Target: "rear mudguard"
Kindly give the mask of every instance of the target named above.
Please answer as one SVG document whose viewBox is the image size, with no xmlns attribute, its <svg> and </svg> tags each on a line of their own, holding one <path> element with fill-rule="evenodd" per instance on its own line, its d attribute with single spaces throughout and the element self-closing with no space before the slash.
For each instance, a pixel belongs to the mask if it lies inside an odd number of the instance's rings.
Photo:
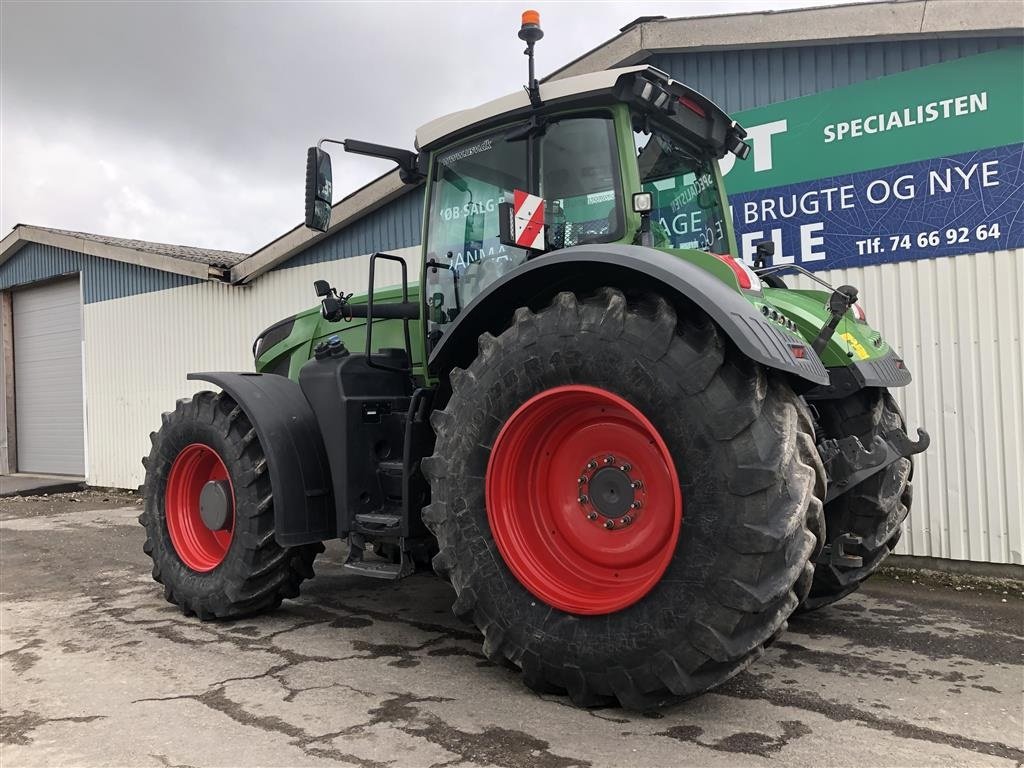
<svg viewBox="0 0 1024 768">
<path fill-rule="evenodd" d="M 843 398 L 864 387 L 894 388 L 909 385 L 912 376 L 902 359 L 877 330 L 864 321 L 859 320 L 849 311 L 823 349 L 820 356 L 829 373 L 830 380 L 827 385 L 817 387 L 804 393 L 807 400 Z M 766 288 L 764 292 L 766 299 L 777 309 L 795 322 L 800 332 L 808 341 L 813 340 L 829 318 L 827 303 L 829 294 L 823 291 L 776 288 Z"/>
<path fill-rule="evenodd" d="M 433 348 L 429 360 L 430 370 L 436 374 L 443 374 L 453 366 L 466 367 L 476 355 L 478 338 L 483 332 L 500 333 L 516 307 L 527 306 L 538 309 L 560 290 L 585 291 L 607 286 L 660 293 L 669 301 L 681 299 L 696 306 L 710 317 L 746 356 L 764 365 L 792 375 L 804 388 L 828 384 L 828 375 L 822 362 L 801 337 L 772 322 L 738 291 L 707 271 L 683 259 L 652 248 L 630 245 L 608 244 L 571 247 L 539 257 L 516 269 L 490 285 L 466 307 Z M 794 356 L 792 344 L 802 347 L 802 359 Z"/>
<path fill-rule="evenodd" d="M 276 540 L 282 546 L 294 546 L 336 538 L 336 519 L 331 489 L 330 470 L 316 418 L 296 381 L 279 375 L 252 373 L 189 373 L 187 379 L 207 381 L 218 386 L 234 399 L 253 425 L 266 457 L 273 495 Z"/>
<path fill-rule="evenodd" d="M 830 379 L 829 385 L 816 387 L 804 393 L 805 400 L 841 399 L 865 387 L 895 388 L 908 385 L 913 379 L 904 362 L 892 349 L 884 355 L 878 358 L 853 362 L 844 367 L 828 368 Z"/>
</svg>

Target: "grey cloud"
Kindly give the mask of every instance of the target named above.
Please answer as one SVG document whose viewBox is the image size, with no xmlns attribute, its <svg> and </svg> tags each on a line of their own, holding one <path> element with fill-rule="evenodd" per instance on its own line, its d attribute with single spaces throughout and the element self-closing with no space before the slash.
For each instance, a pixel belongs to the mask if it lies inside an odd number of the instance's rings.
<svg viewBox="0 0 1024 768">
<path fill-rule="evenodd" d="M 411 147 L 415 127 L 430 119 L 522 87 L 526 66 L 516 31 L 523 3 L 2 3 L 0 161 L 3 165 L 0 230 L 20 222 L 236 250 L 252 250 L 280 234 L 300 220 L 304 148 L 322 136 L 353 137 Z M 692 15 L 804 4 L 761 0 L 754 2 L 538 3 L 547 37 L 538 45 L 539 72 L 549 71 L 613 36 L 621 25 L 642 14 Z M 345 194 L 390 168 L 377 160 L 347 156 L 335 162 L 337 195 Z"/>
</svg>

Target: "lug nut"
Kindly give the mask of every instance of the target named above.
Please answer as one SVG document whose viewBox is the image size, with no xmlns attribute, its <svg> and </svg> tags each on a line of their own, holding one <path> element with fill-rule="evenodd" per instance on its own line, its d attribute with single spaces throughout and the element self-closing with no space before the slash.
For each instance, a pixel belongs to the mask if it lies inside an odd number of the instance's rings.
<svg viewBox="0 0 1024 768">
<path fill-rule="evenodd" d="M 592 460 L 586 465 L 586 469 L 589 470 L 593 470 L 597 468 L 597 464 L 596 462 Z"/>
<path fill-rule="evenodd" d="M 578 498 L 578 502 L 581 504 L 587 504 L 589 500 L 587 496 L 585 495 L 580 495 Z"/>
<path fill-rule="evenodd" d="M 630 508 L 633 509 L 640 509 L 642 505 L 640 501 L 635 501 L 630 504 Z"/>
<path fill-rule="evenodd" d="M 609 456 L 604 459 L 604 463 L 607 465 L 614 464 L 615 460 L 614 456 Z"/>
<path fill-rule="evenodd" d="M 632 521 L 632 517 L 628 515 L 627 515 L 620 519 L 620 523 L 625 526 L 626 526 L 630 525 Z"/>
<path fill-rule="evenodd" d="M 604 522 L 604 527 L 609 530 L 613 529 L 615 526 L 614 520 L 609 519 Z"/>
<path fill-rule="evenodd" d="M 586 515 L 587 519 L 592 521 L 597 519 L 598 515 L 596 512 L 591 511 Z"/>
<path fill-rule="evenodd" d="M 583 485 L 587 483 L 587 478 L 584 476 L 582 476 L 578 478 L 578 485 L 582 486 Z"/>
<path fill-rule="evenodd" d="M 635 480 L 631 482 L 631 486 L 634 490 L 643 488 L 642 487 L 642 482 L 639 480 Z"/>
<path fill-rule="evenodd" d="M 620 470 L 624 472 L 629 472 L 632 468 L 631 464 L 626 463 L 626 464 L 621 465 Z"/>
</svg>

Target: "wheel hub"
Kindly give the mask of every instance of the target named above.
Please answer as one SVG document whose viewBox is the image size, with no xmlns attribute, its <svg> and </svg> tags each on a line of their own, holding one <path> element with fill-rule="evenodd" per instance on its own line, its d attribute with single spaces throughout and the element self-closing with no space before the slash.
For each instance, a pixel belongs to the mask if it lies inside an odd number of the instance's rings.
<svg viewBox="0 0 1024 768">
<path fill-rule="evenodd" d="M 202 523 L 211 531 L 221 531 L 227 528 L 232 518 L 233 504 L 230 485 L 227 480 L 211 480 L 203 485 L 199 499 L 199 510 Z"/>
<path fill-rule="evenodd" d="M 583 491 L 579 500 L 587 510 L 592 508 L 604 521 L 593 518 L 589 518 L 602 524 L 607 530 L 614 530 L 616 521 L 621 525 L 629 525 L 635 518 L 635 511 L 640 507 L 635 490 L 641 486 L 630 475 L 627 469 L 631 465 L 626 464 L 618 466 L 603 466 L 590 476 L 585 473 L 581 475 Z M 607 525 L 608 520 L 613 522 L 612 526 Z M 595 462 L 587 462 L 589 466 Z"/>
<path fill-rule="evenodd" d="M 658 582 L 675 553 L 682 518 L 682 498 L 674 462 L 655 426 L 634 406 L 620 396 L 596 387 L 576 385 L 551 388 L 531 398 L 510 416 L 493 444 L 486 475 L 487 518 L 502 558 L 522 585 L 550 606 L 575 614 L 604 614 L 621 610 L 638 601 Z"/>
</svg>

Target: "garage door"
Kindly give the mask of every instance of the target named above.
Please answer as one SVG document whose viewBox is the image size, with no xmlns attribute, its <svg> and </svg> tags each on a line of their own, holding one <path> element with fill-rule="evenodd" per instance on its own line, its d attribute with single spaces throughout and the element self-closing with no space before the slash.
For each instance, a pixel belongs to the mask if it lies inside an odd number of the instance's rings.
<svg viewBox="0 0 1024 768">
<path fill-rule="evenodd" d="M 13 295 L 13 317 L 17 469 L 21 472 L 84 475 L 84 412 L 83 408 L 81 306 L 79 281 L 77 277 L 15 291 Z"/>
</svg>

